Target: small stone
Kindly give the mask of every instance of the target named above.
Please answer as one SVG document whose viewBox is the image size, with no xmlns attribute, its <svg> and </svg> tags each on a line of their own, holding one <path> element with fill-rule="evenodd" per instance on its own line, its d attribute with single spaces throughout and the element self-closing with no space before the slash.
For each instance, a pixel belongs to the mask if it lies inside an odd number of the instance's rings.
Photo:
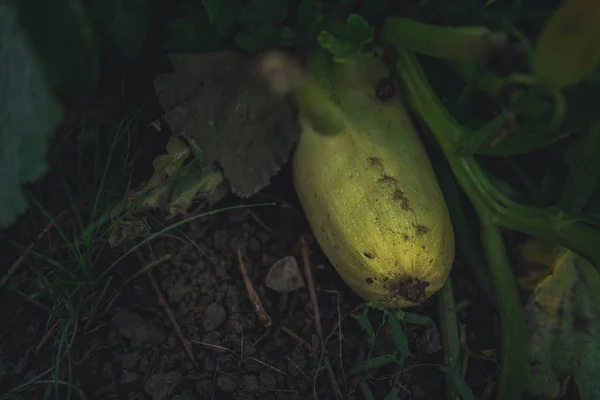
<svg viewBox="0 0 600 400">
<path fill-rule="evenodd" d="M 113 324 L 116 326 L 120 334 L 124 337 L 130 339 L 131 343 L 133 347 L 148 346 L 155 346 L 161 344 L 166 338 L 166 334 L 162 327 L 155 320 L 147 320 L 138 314 L 125 309 L 119 309 L 114 315 L 112 319 Z"/>
<path fill-rule="evenodd" d="M 266 278 L 266 286 L 273 290 L 281 293 L 288 292 L 304 287 L 304 283 L 296 260 L 294 256 L 289 256 L 280 259 L 271 266 Z"/>
<path fill-rule="evenodd" d="M 226 318 L 226 311 L 224 307 L 220 304 L 216 303 L 211 303 L 205 311 L 203 318 L 203 323 L 204 327 L 207 332 L 217 329 L 221 324 L 225 322 Z"/>
<path fill-rule="evenodd" d="M 236 381 L 232 376 L 222 374 L 217 377 L 216 382 L 217 387 L 218 387 L 222 390 L 229 393 L 234 391 L 237 389 L 237 385 Z"/>
</svg>

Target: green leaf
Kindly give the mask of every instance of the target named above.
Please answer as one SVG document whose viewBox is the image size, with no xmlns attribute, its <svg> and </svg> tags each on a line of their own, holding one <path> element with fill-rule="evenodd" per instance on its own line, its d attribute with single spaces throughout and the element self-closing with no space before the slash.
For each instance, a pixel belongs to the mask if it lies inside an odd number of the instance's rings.
<svg viewBox="0 0 600 400">
<path fill-rule="evenodd" d="M 91 6 L 93 14 L 97 16 L 101 29 L 123 55 L 135 59 L 139 56 L 143 47 L 147 32 L 149 6 L 147 0 L 95 0 Z"/>
<path fill-rule="evenodd" d="M 374 37 L 374 29 L 370 26 L 366 20 L 359 15 L 355 14 L 351 14 L 348 18 L 344 29 L 340 33 L 341 39 L 358 47 L 373 41 Z"/>
<path fill-rule="evenodd" d="M 251 0 L 243 6 L 238 18 L 238 22 L 248 27 L 274 27 L 279 25 L 287 18 L 288 12 L 288 4 L 286 1 L 276 0 Z"/>
<path fill-rule="evenodd" d="M 297 10 L 297 24 L 299 27 L 303 27 L 312 25 L 317 19 L 319 14 L 319 9 L 316 0 L 302 0 Z"/>
<path fill-rule="evenodd" d="M 372 42 L 374 38 L 374 29 L 359 15 L 353 14 L 348 17 L 346 24 L 342 24 L 338 25 L 332 29 L 333 33 L 323 31 L 319 34 L 318 39 L 319 44 L 333 55 L 334 61 L 341 63 L 351 63 L 361 56 L 362 48 L 365 44 Z"/>
<path fill-rule="evenodd" d="M 354 367 L 350 372 L 355 373 L 381 367 L 386 365 L 393 364 L 397 364 L 398 360 L 394 356 L 390 354 L 386 354 L 378 357 L 370 358 L 359 364 Z"/>
<path fill-rule="evenodd" d="M 440 370 L 448 375 L 454 387 L 459 395 L 459 398 L 465 400 L 477 400 L 477 398 L 467 384 L 462 376 L 458 371 L 456 364 L 455 362 L 451 367 L 441 367 Z"/>
<path fill-rule="evenodd" d="M 319 44 L 324 48 L 328 50 L 332 53 L 334 61 L 341 63 L 349 63 L 355 61 L 359 54 L 359 49 L 354 45 L 337 38 L 328 32 L 323 31 L 319 34 L 318 39 Z"/>
<path fill-rule="evenodd" d="M 17 8 L 10 4 L 0 4 L 0 80 L 0 153 L 0 181 L 2 185 L 0 192 L 0 229 L 9 227 L 26 208 L 26 202 L 21 188 L 22 184 L 37 181 L 47 170 L 46 156 L 47 142 L 62 119 L 62 109 L 51 91 L 42 67 L 24 32 L 19 25 Z"/>
<path fill-rule="evenodd" d="M 91 27 L 79 0 L 20 0 L 16 2 L 19 13 L 19 21 L 35 49 L 43 68 L 51 85 L 55 89 L 72 94 L 80 94 L 94 89 L 99 75 L 99 67 L 94 39 Z"/>
<path fill-rule="evenodd" d="M 241 48 L 249 52 L 259 52 L 272 47 L 287 47 L 293 45 L 297 42 L 298 36 L 287 27 L 278 27 L 266 25 L 265 26 L 248 29 L 236 35 L 235 40 L 236 44 Z"/>
<path fill-rule="evenodd" d="M 242 3 L 241 0 L 230 0 L 226 1 L 220 0 L 203 0 L 202 2 L 212 24 L 222 38 L 226 37 L 230 34 L 234 27 L 238 18 L 239 13 L 242 7 Z"/>
<path fill-rule="evenodd" d="M 416 325 L 419 325 L 435 327 L 436 325 L 434 321 L 429 317 L 425 315 L 414 313 L 405 312 L 402 317 L 402 320 L 408 323 Z"/>
<path fill-rule="evenodd" d="M 369 307 L 365 307 L 361 313 L 362 314 L 351 314 L 352 318 L 356 319 L 358 321 L 361 328 L 367 335 L 369 346 L 372 347 L 374 343 L 375 339 L 375 332 L 372 325 L 368 319 L 368 315 Z"/>
<path fill-rule="evenodd" d="M 165 35 L 162 47 L 165 51 L 175 53 L 187 53 L 216 51 L 220 49 L 221 45 L 221 40 L 216 27 L 211 24 L 210 18 L 205 9 L 198 4 L 194 3 L 181 3 L 177 13 L 178 16 L 168 21 L 165 28 Z"/>
<path fill-rule="evenodd" d="M 411 355 L 410 351 L 408 347 L 408 339 L 405 332 L 400 323 L 400 321 L 397 317 L 395 313 L 390 311 L 386 309 L 384 313 L 389 323 L 392 333 L 392 335 L 396 344 L 396 348 L 400 355 L 402 362 L 404 358 Z"/>
</svg>

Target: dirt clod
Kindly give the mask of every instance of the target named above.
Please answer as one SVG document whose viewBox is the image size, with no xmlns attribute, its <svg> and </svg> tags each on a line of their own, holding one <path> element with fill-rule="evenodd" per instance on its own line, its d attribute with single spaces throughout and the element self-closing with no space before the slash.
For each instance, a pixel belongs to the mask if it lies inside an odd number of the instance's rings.
<svg viewBox="0 0 600 400">
<path fill-rule="evenodd" d="M 166 339 L 166 334 L 163 329 L 156 320 L 146 320 L 141 316 L 126 309 L 120 309 L 114 315 L 112 321 L 117 328 L 120 335 L 130 340 L 132 346 L 136 347 L 155 346 L 160 344 Z"/>
<path fill-rule="evenodd" d="M 162 400 L 167 398 L 173 392 L 176 387 L 183 379 L 182 375 L 176 371 L 170 371 L 170 372 L 155 374 L 149 378 L 144 386 L 145 392 L 154 400 Z"/>
</svg>

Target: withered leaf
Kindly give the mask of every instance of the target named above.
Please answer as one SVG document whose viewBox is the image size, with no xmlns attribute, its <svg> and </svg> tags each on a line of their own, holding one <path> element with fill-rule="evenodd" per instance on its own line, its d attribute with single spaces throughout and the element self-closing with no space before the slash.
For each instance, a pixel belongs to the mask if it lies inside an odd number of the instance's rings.
<svg viewBox="0 0 600 400">
<path fill-rule="evenodd" d="M 187 139 L 197 157 L 201 157 L 203 164 L 209 165 L 214 162 L 219 164 L 234 193 L 241 197 L 249 197 L 268 185 L 271 179 L 288 159 L 290 152 L 300 133 L 294 109 L 288 100 L 271 92 L 256 72 L 255 60 L 235 52 L 170 55 L 175 72 L 156 76 L 155 89 L 165 113 L 164 117 L 174 132 L 183 136 Z"/>
<path fill-rule="evenodd" d="M 577 384 L 582 400 L 595 399 L 600 398 L 600 382 L 597 378 L 597 371 L 600 366 L 600 300 L 600 276 L 596 270 L 588 261 L 566 249 L 560 247 L 558 251 L 553 251 L 548 255 L 540 255 L 540 259 L 553 260 L 552 273 L 538 283 L 526 306 L 527 330 L 529 342 L 529 368 L 525 387 L 530 393 L 554 399 L 564 393 L 568 379 L 572 377 Z"/>
</svg>

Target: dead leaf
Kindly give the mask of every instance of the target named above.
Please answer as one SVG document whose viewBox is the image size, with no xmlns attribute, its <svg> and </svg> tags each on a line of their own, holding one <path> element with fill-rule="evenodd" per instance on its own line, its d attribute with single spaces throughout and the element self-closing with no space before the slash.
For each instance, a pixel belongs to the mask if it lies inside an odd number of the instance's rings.
<svg viewBox="0 0 600 400">
<path fill-rule="evenodd" d="M 552 254 L 540 255 L 539 259 L 553 260 L 552 273 L 537 285 L 526 305 L 527 331 L 529 342 L 529 370 L 527 378 L 527 389 L 530 393 L 555 398 L 563 393 L 568 379 L 573 376 L 578 386 L 582 400 L 600 398 L 600 381 L 596 378 L 600 357 L 600 311 L 598 307 L 600 303 L 600 276 L 594 267 L 585 259 L 564 248 L 550 250 Z"/>
<path fill-rule="evenodd" d="M 292 104 L 280 95 L 273 93 L 256 72 L 256 61 L 234 52 L 170 55 L 174 68 L 173 73 L 159 75 L 155 80 L 155 89 L 160 102 L 166 112 L 164 118 L 171 127 L 172 131 L 185 137 L 193 148 L 194 153 L 202 158 L 203 164 L 209 165 L 215 161 L 219 164 L 234 193 L 241 197 L 249 197 L 268 185 L 271 179 L 288 160 L 292 147 L 299 137 L 300 129 Z"/>
<path fill-rule="evenodd" d="M 298 289 L 305 286 L 303 279 L 296 260 L 292 255 L 279 260 L 272 265 L 266 277 L 266 286 L 271 289 L 281 293 L 288 292 Z"/>
<path fill-rule="evenodd" d="M 176 182 L 173 187 L 168 205 L 169 214 L 170 218 L 184 215 L 194 200 L 199 199 L 210 199 L 211 203 L 219 200 L 227 193 L 221 189 L 225 182 L 220 170 L 214 167 L 203 167 L 195 163 L 184 170 L 178 177 Z M 213 196 L 219 194 L 217 199 Z"/>
</svg>

